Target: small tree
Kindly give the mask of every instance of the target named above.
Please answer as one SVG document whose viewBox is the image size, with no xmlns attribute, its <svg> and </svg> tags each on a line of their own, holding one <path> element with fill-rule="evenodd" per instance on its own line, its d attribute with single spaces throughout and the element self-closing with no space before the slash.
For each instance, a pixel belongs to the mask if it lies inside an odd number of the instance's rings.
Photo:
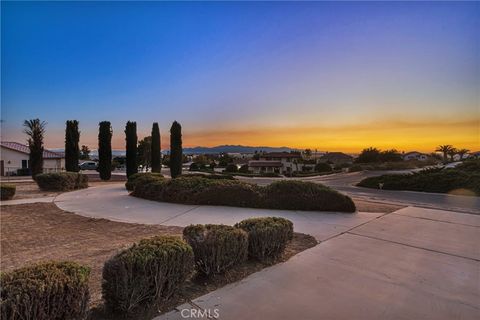
<svg viewBox="0 0 480 320">
<path fill-rule="evenodd" d="M 73 172 L 78 172 L 80 168 L 79 167 L 79 155 L 80 157 L 79 143 L 80 133 L 78 127 L 79 122 L 76 120 L 68 120 L 66 122 L 65 145 L 65 163 L 66 171 Z"/>
<path fill-rule="evenodd" d="M 108 180 L 111 178 L 112 164 L 112 147 L 111 149 L 112 129 L 110 121 L 103 121 L 99 123 L 98 148 L 98 155 L 99 159 L 98 168 L 99 173 L 102 180 Z"/>
<path fill-rule="evenodd" d="M 182 141 L 181 126 L 178 122 L 174 121 L 171 127 L 170 132 L 171 136 L 170 137 L 170 167 L 171 177 L 174 178 L 182 174 L 182 162 L 183 158 L 182 149 Z"/>
<path fill-rule="evenodd" d="M 359 155 L 356 160 L 357 163 L 367 163 L 378 162 L 382 159 L 380 159 L 381 154 L 379 149 L 371 147 L 369 148 L 363 149 L 361 153 Z"/>
<path fill-rule="evenodd" d="M 135 122 L 128 121 L 126 125 L 125 131 L 126 139 L 126 172 L 127 178 L 134 174 L 138 172 L 137 155 L 137 127 Z"/>
<path fill-rule="evenodd" d="M 158 123 L 154 122 L 152 128 L 151 137 L 151 162 L 152 172 L 155 172 L 160 173 L 161 171 L 161 146 L 160 133 Z"/>
<path fill-rule="evenodd" d="M 80 153 L 80 159 L 85 160 L 89 160 L 90 158 L 90 152 L 91 152 L 88 146 L 84 145 L 82 145 Z"/>
<path fill-rule="evenodd" d="M 34 119 L 30 120 L 24 120 L 24 133 L 26 133 L 29 139 L 27 140 L 30 152 L 29 155 L 29 167 L 30 167 L 33 179 L 39 174 L 43 172 L 43 153 L 44 149 L 43 145 L 43 141 L 45 130 L 46 123 L 38 119 Z"/>
<path fill-rule="evenodd" d="M 144 169 L 149 170 L 147 169 L 151 167 L 151 140 L 152 142 L 151 136 L 148 136 L 138 142 L 138 153 L 137 160 L 138 158 L 138 163 L 143 166 Z"/>
</svg>

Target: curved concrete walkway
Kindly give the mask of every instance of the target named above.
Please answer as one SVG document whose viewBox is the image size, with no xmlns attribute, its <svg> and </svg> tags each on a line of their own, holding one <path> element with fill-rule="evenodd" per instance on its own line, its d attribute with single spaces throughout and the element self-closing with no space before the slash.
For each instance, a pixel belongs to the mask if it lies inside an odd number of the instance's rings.
<svg viewBox="0 0 480 320">
<path fill-rule="evenodd" d="M 297 319 L 441 319 L 478 319 L 480 306 L 480 216 L 455 212 L 412 207 L 408 207 L 386 215 L 369 213 L 347 214 L 312 212 L 301 212 L 227 207 L 193 206 L 155 202 L 130 197 L 122 185 L 110 185 L 62 194 L 55 199 L 55 203 L 62 209 L 86 216 L 131 222 L 185 226 L 192 223 L 220 223 L 231 224 L 251 216 L 281 216 L 292 220 L 296 231 L 312 234 L 322 243 L 293 257 L 285 263 L 278 264 L 253 274 L 242 280 L 205 295 L 178 307 L 175 311 L 159 316 L 156 320 L 193 318 L 206 319 L 218 314 L 220 319 L 284 320 Z"/>
<path fill-rule="evenodd" d="M 242 220 L 250 217 L 277 216 L 289 219 L 295 224 L 295 231 L 313 235 L 317 240 L 321 241 L 342 233 L 352 228 L 372 220 L 382 215 L 381 213 L 360 213 L 354 214 L 276 210 L 215 206 L 201 206 L 156 202 L 129 196 L 123 184 L 116 184 L 90 188 L 62 194 L 56 197 L 54 202 L 61 209 L 89 217 L 102 218 L 124 222 L 148 224 L 160 224 L 172 226 L 185 226 L 198 223 L 212 223 L 232 225 Z"/>
</svg>

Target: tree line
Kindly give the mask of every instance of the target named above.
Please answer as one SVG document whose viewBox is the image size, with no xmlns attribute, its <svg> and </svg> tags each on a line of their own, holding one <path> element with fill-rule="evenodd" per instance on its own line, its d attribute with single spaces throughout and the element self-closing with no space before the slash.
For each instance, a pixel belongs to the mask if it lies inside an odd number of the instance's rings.
<svg viewBox="0 0 480 320">
<path fill-rule="evenodd" d="M 150 166 L 152 172 L 160 172 L 162 161 L 160 131 L 158 123 L 153 123 L 152 127 L 151 136 L 147 137 L 139 142 L 138 141 L 136 121 L 128 121 L 125 126 L 126 154 L 126 171 L 127 177 L 138 172 L 139 158 L 142 157 L 142 161 Z M 44 144 L 43 142 L 46 124 L 45 122 L 38 119 L 33 119 L 24 121 L 24 132 L 28 135 L 29 155 L 29 159 L 32 176 L 35 180 L 35 176 L 43 172 L 43 158 Z M 80 133 L 78 120 L 66 120 L 65 141 L 65 171 L 76 172 L 80 171 L 79 162 L 80 159 L 88 159 L 90 151 L 87 146 L 79 147 Z M 99 123 L 98 144 L 98 172 L 102 180 L 109 180 L 111 177 L 112 165 L 112 149 L 111 142 L 113 134 L 113 130 L 110 121 L 103 121 Z M 174 178 L 181 175 L 183 155 L 181 125 L 175 120 L 170 129 L 170 155 L 169 164 L 171 176 Z"/>
</svg>

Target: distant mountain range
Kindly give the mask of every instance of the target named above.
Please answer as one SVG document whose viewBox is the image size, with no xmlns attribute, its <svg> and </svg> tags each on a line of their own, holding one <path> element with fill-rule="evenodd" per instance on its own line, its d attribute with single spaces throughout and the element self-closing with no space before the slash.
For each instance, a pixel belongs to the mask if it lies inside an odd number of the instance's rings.
<svg viewBox="0 0 480 320">
<path fill-rule="evenodd" d="M 192 154 L 225 153 L 253 153 L 256 151 L 261 152 L 259 151 L 270 152 L 288 152 L 297 150 L 292 148 L 286 147 L 279 147 L 257 146 L 230 145 L 219 145 L 221 146 L 209 147 L 201 147 L 201 146 L 190 148 L 184 148 L 183 152 L 186 154 Z"/>
<path fill-rule="evenodd" d="M 254 153 L 255 151 L 272 152 L 284 152 L 297 151 L 298 149 L 291 148 L 287 147 L 280 147 L 258 146 L 229 145 L 219 145 L 221 146 L 209 147 L 204 147 L 200 146 L 189 148 L 184 148 L 183 150 L 184 154 L 207 154 L 230 153 Z M 125 150 L 112 150 L 112 156 L 125 156 Z M 97 150 L 91 150 L 91 156 L 95 157 L 99 155 Z M 52 151 L 63 152 L 65 149 L 48 149 Z M 165 150 L 161 152 L 168 155 L 169 150 Z"/>
</svg>

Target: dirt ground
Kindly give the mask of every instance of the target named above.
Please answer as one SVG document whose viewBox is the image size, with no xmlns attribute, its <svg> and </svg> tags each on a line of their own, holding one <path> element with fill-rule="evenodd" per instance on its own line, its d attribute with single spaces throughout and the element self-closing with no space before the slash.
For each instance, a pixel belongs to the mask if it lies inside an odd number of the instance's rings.
<svg viewBox="0 0 480 320">
<path fill-rule="evenodd" d="M 0 207 L 1 212 L 0 217 L 1 252 L 0 267 L 1 271 L 7 271 L 36 262 L 51 260 L 69 260 L 90 266 L 92 270 L 90 281 L 91 302 L 92 310 L 91 319 L 115 319 L 110 315 L 105 315 L 102 308 L 101 299 L 101 290 L 102 268 L 105 261 L 121 249 L 126 248 L 143 238 L 161 234 L 166 235 L 181 235 L 183 228 L 154 225 L 145 225 L 116 222 L 103 219 L 96 219 L 84 217 L 61 210 L 52 203 L 34 203 L 36 204 L 10 205 Z M 184 302 L 241 279 L 252 273 L 264 269 L 267 265 L 257 262 L 248 261 L 224 274 L 207 280 L 195 277 L 188 281 L 185 287 L 162 311 L 167 311 Z M 284 254 L 280 261 L 285 261 L 294 255 L 316 245 L 317 241 L 313 237 L 295 232 L 294 238 L 288 245 Z"/>
<path fill-rule="evenodd" d="M 90 266 L 92 270 L 90 281 L 92 304 L 98 303 L 101 298 L 101 272 L 104 262 L 119 250 L 127 247 L 143 238 L 161 234 L 168 235 L 181 235 L 182 228 L 162 226 L 119 223 L 103 219 L 95 219 L 83 217 L 60 209 L 51 203 L 28 204 L 7 206 L 1 206 L 1 223 L 0 227 L 1 241 L 1 249 L 0 270 L 6 271 L 36 262 L 50 260 L 72 260 Z"/>
<path fill-rule="evenodd" d="M 362 200 L 357 198 L 353 198 L 353 200 L 356 206 L 358 212 L 364 212 L 386 213 L 388 213 L 393 212 L 405 207 L 405 206 L 390 204 L 374 202 Z"/>
</svg>

